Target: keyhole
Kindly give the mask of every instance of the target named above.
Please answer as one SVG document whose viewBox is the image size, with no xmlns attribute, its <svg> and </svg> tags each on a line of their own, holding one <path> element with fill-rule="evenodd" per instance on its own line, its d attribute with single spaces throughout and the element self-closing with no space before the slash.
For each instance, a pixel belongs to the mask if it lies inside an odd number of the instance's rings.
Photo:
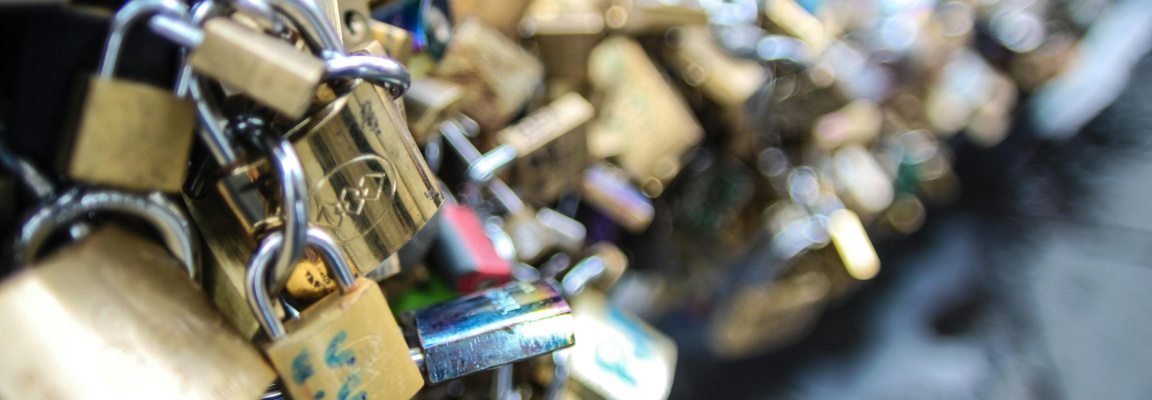
<svg viewBox="0 0 1152 400">
<path fill-rule="evenodd" d="M 358 37 L 367 32 L 368 28 L 366 18 L 360 13 L 353 10 L 349 10 L 344 15 L 344 20 L 345 26 L 349 33 L 354 37 Z"/>
</svg>

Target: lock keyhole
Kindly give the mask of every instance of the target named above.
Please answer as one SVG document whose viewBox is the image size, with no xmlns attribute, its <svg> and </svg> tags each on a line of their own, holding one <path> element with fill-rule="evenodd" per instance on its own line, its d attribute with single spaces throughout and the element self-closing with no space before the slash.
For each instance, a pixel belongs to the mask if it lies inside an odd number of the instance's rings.
<svg viewBox="0 0 1152 400">
<path fill-rule="evenodd" d="M 364 15 L 354 10 L 349 10 L 344 15 L 344 24 L 347 31 L 354 37 L 359 37 L 366 33 L 368 29 L 368 24 Z"/>
</svg>

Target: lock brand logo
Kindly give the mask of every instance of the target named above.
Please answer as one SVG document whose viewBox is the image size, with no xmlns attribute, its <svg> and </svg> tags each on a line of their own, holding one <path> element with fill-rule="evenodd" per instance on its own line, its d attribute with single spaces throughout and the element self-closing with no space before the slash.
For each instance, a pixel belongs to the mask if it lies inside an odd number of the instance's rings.
<svg viewBox="0 0 1152 400">
<path fill-rule="evenodd" d="M 358 238 L 378 225 L 387 213 L 394 199 L 396 190 L 395 167 L 387 160 L 374 154 L 363 154 L 347 161 L 330 170 L 327 175 L 316 183 L 309 196 L 313 215 L 311 221 L 330 227 L 336 239 L 342 242 Z"/>
<path fill-rule="evenodd" d="M 320 215 L 331 225 L 340 226 L 347 215 L 358 216 L 362 214 L 366 203 L 379 201 L 384 190 L 384 186 L 387 182 L 387 176 L 382 173 L 369 173 L 361 175 L 356 187 L 346 187 L 342 189 L 336 202 L 322 205 Z"/>
</svg>

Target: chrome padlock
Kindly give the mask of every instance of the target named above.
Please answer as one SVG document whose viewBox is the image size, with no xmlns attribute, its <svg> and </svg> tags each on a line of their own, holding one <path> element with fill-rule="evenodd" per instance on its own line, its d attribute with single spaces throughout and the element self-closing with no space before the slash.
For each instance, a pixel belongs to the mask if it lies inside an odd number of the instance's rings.
<svg viewBox="0 0 1152 400">
<path fill-rule="evenodd" d="M 86 95 L 67 163 L 66 174 L 71 179 L 136 190 L 159 190 L 176 193 L 182 185 L 194 133 L 195 115 L 193 104 L 182 98 L 183 94 L 142 83 L 114 78 L 123 39 L 132 24 L 142 18 L 157 14 L 183 18 L 187 16 L 187 8 L 182 3 L 172 0 L 136 0 L 127 3 L 115 14 L 97 76 L 88 79 Z"/>
<path fill-rule="evenodd" d="M 465 296 L 451 301 L 404 313 L 399 316 L 414 354 L 427 380 L 433 384 L 569 347 L 575 343 L 571 311 L 568 305 L 552 285 L 545 282 L 526 283 L 517 281 L 498 288 Z"/>
<path fill-rule="evenodd" d="M 284 389 L 293 399 L 409 399 L 425 384 L 416 365 L 412 360 L 407 344 L 378 285 L 367 278 L 355 278 L 352 269 L 336 242 L 322 229 L 309 227 L 307 243 L 323 257 L 331 275 L 340 287 L 340 293 L 333 293 L 301 312 L 298 317 L 284 324 L 271 312 L 272 296 L 268 286 L 280 288 L 288 273 L 268 268 L 283 239 L 277 231 L 267 236 L 253 257 L 246 277 L 249 293 L 249 304 L 257 315 L 269 340 L 262 344 L 266 355 L 281 376 Z"/>
</svg>

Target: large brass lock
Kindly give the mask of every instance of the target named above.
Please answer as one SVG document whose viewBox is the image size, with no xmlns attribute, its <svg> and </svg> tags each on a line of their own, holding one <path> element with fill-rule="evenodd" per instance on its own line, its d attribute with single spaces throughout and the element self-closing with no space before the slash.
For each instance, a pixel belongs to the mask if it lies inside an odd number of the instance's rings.
<svg viewBox="0 0 1152 400">
<path fill-rule="evenodd" d="M 197 275 L 190 226 L 176 207 L 157 193 L 147 196 L 104 190 L 85 192 L 73 189 L 62 194 L 31 215 L 20 230 L 14 252 L 28 268 L 0 285 L 0 307 L 6 316 L 0 323 L 5 336 L 0 349 L 6 355 L 0 362 L 0 399 L 70 399 L 93 398 L 146 399 L 159 397 L 175 399 L 233 399 L 258 397 L 275 377 L 271 369 L 253 346 L 232 329 L 194 282 Z M 36 261 L 36 255 L 50 234 L 91 213 L 111 212 L 146 220 L 167 242 L 168 251 L 141 235 L 115 224 L 102 227 Z"/>
<path fill-rule="evenodd" d="M 250 305 L 259 318 L 269 341 L 263 344 L 264 351 L 280 375 L 286 391 L 295 399 L 410 399 L 423 385 L 424 379 L 411 357 L 408 346 L 378 285 L 367 278 L 355 278 L 351 268 L 336 242 L 321 228 L 308 228 L 308 245 L 319 253 L 329 267 L 329 272 L 340 288 L 340 293 L 333 293 L 301 312 L 298 318 L 283 324 L 271 311 L 272 298 L 269 292 L 269 281 L 279 289 L 284 273 L 270 270 L 272 258 L 282 244 L 282 235 L 278 232 L 271 233 L 253 256 L 246 276 Z"/>
</svg>

